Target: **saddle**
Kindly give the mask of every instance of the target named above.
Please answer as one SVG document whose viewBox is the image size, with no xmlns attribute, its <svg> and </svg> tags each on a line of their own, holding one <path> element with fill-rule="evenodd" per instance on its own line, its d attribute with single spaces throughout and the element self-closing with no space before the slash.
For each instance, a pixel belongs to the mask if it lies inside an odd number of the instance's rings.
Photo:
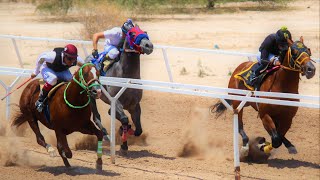
<svg viewBox="0 0 320 180">
<path fill-rule="evenodd" d="M 44 107 L 43 111 L 46 119 L 48 123 L 49 124 L 51 125 L 50 117 L 50 113 L 48 101 L 53 97 L 57 89 L 62 86 L 68 83 L 69 82 L 61 82 L 59 83 L 50 90 L 47 97 L 44 101 L 43 104 L 44 102 Z M 42 85 L 42 83 L 40 80 L 40 85 Z"/>
<path fill-rule="evenodd" d="M 260 65 L 256 62 L 254 62 L 250 67 L 233 76 L 236 77 L 234 78 L 241 80 L 248 89 L 253 91 L 254 90 L 259 90 L 262 83 L 266 76 L 274 72 L 280 68 L 280 66 L 270 66 L 270 64 L 264 68 L 261 72 L 259 76 L 255 77 L 255 73 L 254 73 L 259 66 Z"/>
<path fill-rule="evenodd" d="M 96 59 L 92 57 L 91 61 L 100 72 L 101 77 L 102 76 L 105 76 L 107 71 L 111 68 L 114 63 L 118 61 L 118 58 L 117 58 L 114 60 L 107 59 L 106 56 L 107 53 L 104 51 L 100 53 L 97 59 Z M 119 58 L 121 54 L 119 54 L 118 56 Z"/>
</svg>

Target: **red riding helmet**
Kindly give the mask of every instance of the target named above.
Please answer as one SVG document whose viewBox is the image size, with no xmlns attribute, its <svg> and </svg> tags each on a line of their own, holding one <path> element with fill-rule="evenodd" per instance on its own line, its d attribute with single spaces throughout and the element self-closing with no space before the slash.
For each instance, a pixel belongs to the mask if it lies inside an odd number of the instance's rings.
<svg viewBox="0 0 320 180">
<path fill-rule="evenodd" d="M 64 54 L 68 56 L 69 57 L 76 58 L 78 56 L 77 52 L 77 48 L 72 44 L 67 44 L 64 49 Z"/>
</svg>

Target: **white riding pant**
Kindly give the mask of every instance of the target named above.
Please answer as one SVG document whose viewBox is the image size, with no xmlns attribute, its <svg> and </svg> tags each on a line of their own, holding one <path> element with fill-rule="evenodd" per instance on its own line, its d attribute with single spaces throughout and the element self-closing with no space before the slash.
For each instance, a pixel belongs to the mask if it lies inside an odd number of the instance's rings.
<svg viewBox="0 0 320 180">
<path fill-rule="evenodd" d="M 57 84 L 58 79 L 60 79 L 66 82 L 71 81 L 72 79 L 72 75 L 69 69 L 66 70 L 61 72 L 56 72 L 49 68 L 45 66 L 44 66 L 41 71 L 41 74 L 45 82 L 53 86 Z"/>
<path fill-rule="evenodd" d="M 260 65 L 261 57 L 261 52 L 260 51 L 258 52 L 256 57 Z M 269 62 L 271 62 L 269 61 L 275 57 L 275 55 L 273 54 L 269 53 L 268 58 Z"/>
<path fill-rule="evenodd" d="M 117 57 L 119 54 L 120 53 L 118 49 L 116 49 L 118 48 L 112 45 L 107 45 L 104 47 L 104 51 L 108 53 L 107 54 L 110 59 L 114 59 L 117 58 Z"/>
</svg>

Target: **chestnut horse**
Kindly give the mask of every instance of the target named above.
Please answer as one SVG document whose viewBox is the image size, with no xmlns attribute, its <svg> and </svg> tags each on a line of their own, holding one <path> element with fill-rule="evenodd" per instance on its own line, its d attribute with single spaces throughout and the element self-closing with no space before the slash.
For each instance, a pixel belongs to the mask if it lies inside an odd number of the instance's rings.
<svg viewBox="0 0 320 180">
<path fill-rule="evenodd" d="M 288 39 L 289 48 L 278 71 L 275 72 L 267 76 L 262 84 L 259 91 L 290 93 L 298 94 L 298 89 L 300 77 L 299 76 L 301 72 L 308 79 L 312 78 L 315 74 L 316 69 L 312 62 L 310 49 L 303 44 L 303 39 L 301 36 L 300 41 L 293 42 Z M 252 102 L 247 102 L 245 106 L 251 106 L 258 112 L 264 127 L 271 137 L 272 143 L 272 147 L 278 148 L 283 142 L 291 155 L 297 153 L 296 148 L 292 144 L 285 136 L 292 123 L 292 119 L 296 114 L 298 107 L 256 103 Z M 237 67 L 230 78 L 228 88 L 248 90 L 242 81 L 234 77 L 237 74 L 245 70 L 251 66 L 253 62 L 249 61 L 241 64 Z M 243 108 L 239 113 L 238 123 L 239 121 L 239 132 L 242 137 L 243 144 L 242 149 L 242 153 L 247 154 L 249 139 L 244 130 L 242 117 L 243 113 Z M 220 101 L 213 106 L 216 110 L 217 113 L 222 113 L 226 108 Z M 228 100 L 228 103 L 234 107 L 232 108 L 237 108 L 241 101 L 232 101 Z M 278 98 L 283 100 L 286 98 Z"/>
<path fill-rule="evenodd" d="M 38 122 L 39 121 L 48 128 L 54 130 L 57 138 L 57 148 L 61 157 L 66 167 L 70 167 L 70 165 L 67 158 L 72 158 L 72 153 L 68 145 L 66 135 L 70 134 L 76 131 L 86 134 L 96 135 L 98 139 L 98 158 L 96 162 L 96 167 L 98 170 L 102 170 L 102 143 L 103 135 L 101 131 L 97 129 L 90 119 L 91 115 L 91 110 L 89 105 L 91 97 L 97 98 L 101 94 L 100 83 L 98 79 L 99 73 L 93 64 L 86 63 L 75 74 L 72 81 L 67 84 L 57 87 L 53 97 L 49 97 L 46 109 L 49 110 L 49 118 L 45 116 L 44 111 L 40 113 L 36 110 L 35 103 L 38 97 L 40 90 L 39 80 L 34 80 L 28 84 L 26 88 L 22 92 L 19 104 L 20 110 L 12 122 L 12 126 L 18 127 L 27 121 L 35 134 L 38 144 L 46 148 L 50 156 L 55 156 L 55 151 L 50 145 L 46 143 L 44 138 L 39 129 Z"/>
</svg>

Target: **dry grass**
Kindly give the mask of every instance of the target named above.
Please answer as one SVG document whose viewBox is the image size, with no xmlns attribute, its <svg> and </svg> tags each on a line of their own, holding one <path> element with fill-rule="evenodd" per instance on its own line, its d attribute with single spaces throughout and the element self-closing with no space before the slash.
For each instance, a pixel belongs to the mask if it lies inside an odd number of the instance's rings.
<svg viewBox="0 0 320 180">
<path fill-rule="evenodd" d="M 118 6 L 111 4 L 101 4 L 98 6 L 94 4 L 85 4 L 85 5 L 79 8 L 79 20 L 84 26 L 84 27 L 81 32 L 83 38 L 87 39 L 91 39 L 93 34 L 97 32 L 105 31 L 106 30 L 116 26 L 121 26 L 122 24 L 127 18 L 124 11 L 121 11 Z"/>
</svg>

